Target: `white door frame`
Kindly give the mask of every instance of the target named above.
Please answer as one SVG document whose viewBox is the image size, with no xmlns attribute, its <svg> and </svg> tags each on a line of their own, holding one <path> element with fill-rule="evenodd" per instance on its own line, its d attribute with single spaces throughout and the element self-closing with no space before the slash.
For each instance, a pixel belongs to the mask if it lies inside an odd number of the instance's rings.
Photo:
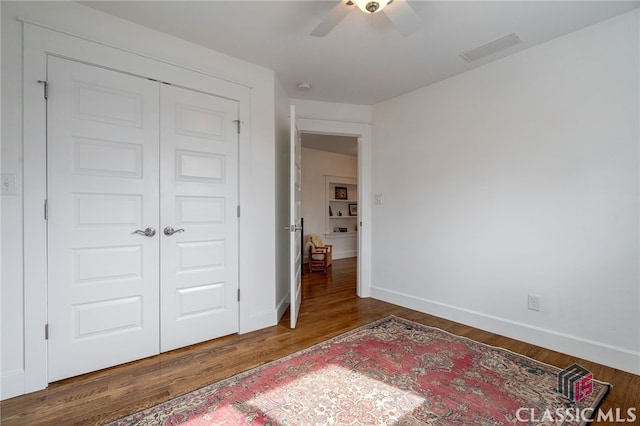
<svg viewBox="0 0 640 426">
<path fill-rule="evenodd" d="M 239 101 L 240 105 L 240 119 L 244 129 L 239 138 L 239 201 L 248 200 L 250 177 L 249 173 L 250 147 L 249 139 L 251 87 L 202 72 L 192 70 L 87 39 L 43 27 L 24 21 L 24 53 L 23 76 L 24 110 L 23 138 L 24 172 L 23 182 L 24 194 L 24 307 L 24 394 L 47 387 L 47 344 L 45 338 L 45 325 L 47 321 L 47 228 L 43 213 L 47 185 L 46 162 L 46 106 L 42 82 L 47 80 L 47 59 L 49 55 L 58 56 L 153 79 Z M 248 216 L 240 217 L 239 241 L 244 240 L 243 229 L 249 229 Z M 250 318 L 250 312 L 240 304 L 240 326 Z M 250 247 L 241 246 L 239 255 L 241 267 L 244 259 L 248 259 Z"/>
<path fill-rule="evenodd" d="M 296 121 L 299 132 L 332 135 L 358 137 L 358 208 L 359 212 L 358 243 L 358 253 L 357 296 L 362 297 L 371 297 L 371 241 L 372 225 L 371 190 L 372 186 L 371 175 L 371 125 L 366 123 L 346 122 L 312 118 L 297 117 Z"/>
</svg>

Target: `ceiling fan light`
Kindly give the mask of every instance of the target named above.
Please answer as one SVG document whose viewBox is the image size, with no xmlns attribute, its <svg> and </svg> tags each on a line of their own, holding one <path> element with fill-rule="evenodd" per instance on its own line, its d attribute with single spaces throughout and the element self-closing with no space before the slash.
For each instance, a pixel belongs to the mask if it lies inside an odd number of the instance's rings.
<svg viewBox="0 0 640 426">
<path fill-rule="evenodd" d="M 381 11 L 390 1 L 388 0 L 353 0 L 356 4 L 363 12 L 371 14 Z"/>
</svg>

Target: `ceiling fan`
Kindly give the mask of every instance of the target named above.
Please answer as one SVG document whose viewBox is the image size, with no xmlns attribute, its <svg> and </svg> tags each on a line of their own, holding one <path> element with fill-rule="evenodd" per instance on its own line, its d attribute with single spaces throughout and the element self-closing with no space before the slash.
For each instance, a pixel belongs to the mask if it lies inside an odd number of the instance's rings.
<svg viewBox="0 0 640 426">
<path fill-rule="evenodd" d="M 364 12 L 370 14 L 381 12 L 385 14 L 403 36 L 407 36 L 413 33 L 422 25 L 422 21 L 408 3 L 404 0 L 341 0 L 339 4 L 331 10 L 327 17 L 310 33 L 311 36 L 320 37 L 324 37 L 335 27 L 339 24 L 348 13 L 352 10 L 354 4 Z"/>
</svg>

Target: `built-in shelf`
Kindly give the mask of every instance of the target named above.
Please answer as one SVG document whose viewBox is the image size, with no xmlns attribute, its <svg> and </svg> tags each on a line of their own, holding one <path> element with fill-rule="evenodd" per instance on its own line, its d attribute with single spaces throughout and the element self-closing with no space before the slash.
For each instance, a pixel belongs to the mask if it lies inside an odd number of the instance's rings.
<svg viewBox="0 0 640 426">
<path fill-rule="evenodd" d="M 357 237 L 358 233 L 359 232 L 332 232 L 324 235 L 332 236 L 330 237 L 332 238 L 346 238 Z"/>
<path fill-rule="evenodd" d="M 357 179 L 344 177 L 332 176 L 326 175 L 325 179 L 326 193 L 325 198 L 326 202 L 325 221 L 325 235 L 336 236 L 352 237 L 357 235 L 358 223 L 357 207 L 358 191 Z"/>
</svg>

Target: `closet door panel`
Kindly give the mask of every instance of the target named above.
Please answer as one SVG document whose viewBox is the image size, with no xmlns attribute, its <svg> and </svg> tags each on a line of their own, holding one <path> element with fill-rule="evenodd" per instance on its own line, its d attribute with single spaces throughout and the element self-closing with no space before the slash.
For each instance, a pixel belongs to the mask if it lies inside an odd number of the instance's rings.
<svg viewBox="0 0 640 426">
<path fill-rule="evenodd" d="M 235 122 L 238 118 L 238 103 L 227 99 L 164 84 L 161 88 L 161 218 L 163 233 L 161 241 L 161 350 L 165 351 L 238 332 L 238 219 L 236 213 L 238 202 L 238 134 Z"/>
<path fill-rule="evenodd" d="M 159 235 L 143 235 L 146 228 L 159 229 L 159 179 L 159 88 L 157 83 L 141 78 L 51 56 L 48 61 L 49 96 L 48 101 L 48 141 L 47 152 L 48 174 L 48 316 L 49 320 L 48 369 L 50 382 L 156 354 L 159 350 Z"/>
</svg>

